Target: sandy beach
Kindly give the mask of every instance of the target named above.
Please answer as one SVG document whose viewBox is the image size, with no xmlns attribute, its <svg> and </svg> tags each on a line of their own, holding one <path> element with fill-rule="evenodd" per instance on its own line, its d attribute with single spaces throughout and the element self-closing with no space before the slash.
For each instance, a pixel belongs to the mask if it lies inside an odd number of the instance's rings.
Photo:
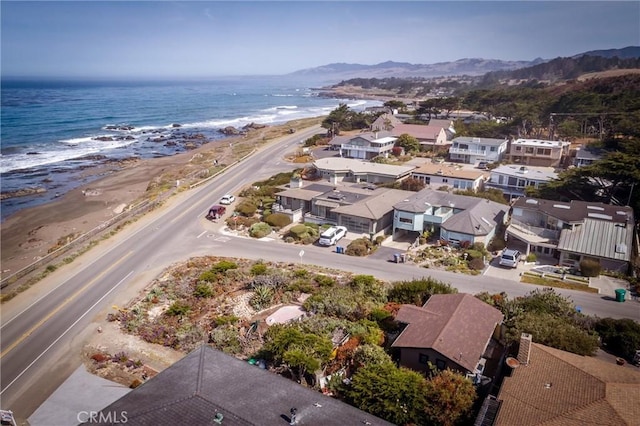
<svg viewBox="0 0 640 426">
<path fill-rule="evenodd" d="M 7 277 L 36 261 L 62 242 L 83 234 L 115 216 L 129 206 L 150 197 L 158 196 L 163 192 L 174 189 L 178 179 L 182 187 L 201 179 L 201 172 L 210 167 L 216 160 L 220 169 L 249 152 L 255 147 L 284 134 L 293 126 L 300 128 L 321 122 L 319 117 L 291 123 L 251 130 L 246 136 L 213 141 L 193 150 L 173 156 L 139 161 L 119 169 L 115 166 L 99 166 L 86 171 L 106 176 L 73 190 L 49 203 L 20 211 L 3 222 L 0 229 L 2 277 Z"/>
</svg>

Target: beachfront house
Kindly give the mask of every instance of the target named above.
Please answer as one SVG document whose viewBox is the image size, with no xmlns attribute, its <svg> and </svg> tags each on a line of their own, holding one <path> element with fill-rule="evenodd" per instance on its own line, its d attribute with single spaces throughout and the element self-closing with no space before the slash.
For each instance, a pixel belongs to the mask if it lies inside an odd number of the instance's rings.
<svg viewBox="0 0 640 426">
<path fill-rule="evenodd" d="M 463 242 L 488 244 L 495 235 L 498 228 L 505 223 L 508 209 L 507 205 L 480 198 L 453 194 L 443 191 L 439 191 L 426 188 L 393 205 L 394 215 L 392 235 L 394 240 L 402 237 L 417 238 L 425 231 L 429 231 L 432 237 L 456 246 Z"/>
<path fill-rule="evenodd" d="M 449 158 L 451 161 L 477 165 L 478 163 L 483 162 L 489 163 L 501 161 L 508 147 L 508 139 L 468 137 L 458 137 L 452 140 L 452 144 L 449 150 Z"/>
<path fill-rule="evenodd" d="M 505 156 L 506 162 L 529 166 L 548 167 L 560 167 L 565 164 L 570 152 L 570 142 L 529 139 L 520 138 L 514 141 L 510 142 L 508 151 Z"/>
<path fill-rule="evenodd" d="M 407 178 L 416 166 L 404 166 L 384 164 L 346 158 L 329 157 L 314 161 L 313 165 L 317 170 L 317 174 L 322 180 L 333 183 L 342 182 L 363 182 L 376 184 L 399 181 Z"/>
<path fill-rule="evenodd" d="M 417 139 L 423 151 L 439 151 L 447 149 L 450 143 L 446 129 L 440 125 L 433 126 L 431 125 L 406 124 L 402 123 L 394 126 L 391 132 L 394 137 L 399 137 L 400 135 L 407 134 Z"/>
<path fill-rule="evenodd" d="M 516 200 L 513 204 L 507 231 L 507 239 L 519 245 L 525 254 L 535 253 L 556 258 L 561 266 L 578 269 L 581 261 L 585 259 L 592 259 L 600 263 L 602 269 L 626 273 L 632 256 L 634 214 L 631 207 L 573 200 L 569 202 L 561 202 L 527 197 Z"/>
<path fill-rule="evenodd" d="M 525 195 L 525 188 L 531 186 L 536 188 L 558 177 L 554 168 L 550 167 L 538 167 L 509 164 L 507 165 L 502 165 L 490 171 L 490 179 L 484 183 L 486 188 L 492 188 L 500 190 L 508 201 Z"/>
<path fill-rule="evenodd" d="M 422 307 L 413 305 L 402 305 L 395 318 L 404 328 L 390 346 L 399 350 L 401 366 L 425 373 L 430 373 L 430 364 L 441 370 L 451 369 L 464 374 L 483 375 L 488 359 L 500 358 L 499 344 L 496 338 L 499 337 L 500 326 L 504 317 L 500 311 L 470 294 L 459 293 L 455 294 L 433 294 Z"/>
<path fill-rule="evenodd" d="M 469 189 L 475 191 L 482 190 L 486 176 L 482 171 L 465 169 L 457 165 L 437 164 L 429 162 L 422 165 L 411 172 L 411 177 L 422 182 L 426 185 L 434 189 L 439 189 L 443 187 L 450 188 L 457 190 L 465 190 Z"/>
<path fill-rule="evenodd" d="M 388 157 L 391 153 L 397 139 L 396 137 L 392 136 L 390 132 L 373 132 L 355 135 L 340 144 L 340 156 L 346 158 L 352 158 L 366 160 L 370 160 L 377 157 Z"/>
</svg>

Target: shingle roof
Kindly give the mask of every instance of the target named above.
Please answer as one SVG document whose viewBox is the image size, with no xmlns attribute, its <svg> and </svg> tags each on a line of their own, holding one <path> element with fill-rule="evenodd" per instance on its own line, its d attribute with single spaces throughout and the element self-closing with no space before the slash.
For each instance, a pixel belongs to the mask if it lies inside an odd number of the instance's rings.
<svg viewBox="0 0 640 426">
<path fill-rule="evenodd" d="M 408 324 L 392 345 L 392 347 L 423 348 L 431 348 L 457 363 L 468 371 L 474 371 L 479 360 L 483 354 L 497 324 L 503 320 L 503 314 L 498 310 L 469 294 L 460 293 L 454 294 L 433 295 L 422 308 L 411 305 L 403 305 L 396 316 L 396 320 Z"/>
<path fill-rule="evenodd" d="M 434 175 L 452 178 L 470 180 L 476 180 L 484 177 L 484 173 L 477 170 L 471 170 L 457 167 L 431 163 L 425 163 L 418 168 L 412 171 L 412 175 L 420 174 L 425 175 Z"/>
<path fill-rule="evenodd" d="M 629 261 L 631 257 L 633 237 L 633 225 L 625 226 L 619 223 L 614 223 L 602 220 L 585 219 L 583 223 L 575 226 L 574 230 L 568 229 L 563 229 L 560 236 L 558 244 L 558 249 L 597 257 L 613 259 L 625 261 Z"/>
<path fill-rule="evenodd" d="M 330 157 L 328 158 L 319 159 L 314 162 L 314 166 L 319 170 L 340 171 L 350 171 L 357 174 L 365 173 L 383 175 L 394 177 L 407 175 L 416 166 L 403 166 L 374 163 L 356 159 Z"/>
<path fill-rule="evenodd" d="M 506 377 L 497 398 L 502 401 L 495 424 L 497 426 L 532 426 L 536 425 L 555 426 L 572 426 L 597 425 L 606 426 L 639 425 L 640 407 L 638 400 L 640 393 L 640 373 L 632 369 L 601 361 L 594 358 L 577 355 L 534 343 L 531 347 L 531 353 L 528 365 L 521 365 L 513 371 L 511 377 Z"/>
<path fill-rule="evenodd" d="M 395 136 L 399 136 L 403 134 L 408 134 L 420 140 L 435 140 L 439 133 L 445 129 L 443 126 L 420 125 L 416 124 L 405 124 L 401 123 L 394 126 L 392 133 Z"/>
<path fill-rule="evenodd" d="M 342 402 L 305 387 L 285 378 L 203 345 L 114 403 L 103 409 L 101 413 L 127 413 L 127 425 L 214 425 L 213 419 L 217 412 L 224 416 L 222 424 L 226 426 L 235 425 L 275 425 L 288 423 L 291 407 L 297 408 L 299 425 L 333 424 L 338 425 L 358 424 L 389 425 L 389 423 Z M 98 419 L 109 419 L 106 415 Z M 113 424 L 107 421 L 99 424 Z"/>
<path fill-rule="evenodd" d="M 386 188 L 379 188 L 370 197 L 361 200 L 351 205 L 343 206 L 334 209 L 333 212 L 347 215 L 375 220 L 382 218 L 386 214 L 393 210 L 393 205 L 411 195 L 412 191 L 408 191 Z"/>
</svg>

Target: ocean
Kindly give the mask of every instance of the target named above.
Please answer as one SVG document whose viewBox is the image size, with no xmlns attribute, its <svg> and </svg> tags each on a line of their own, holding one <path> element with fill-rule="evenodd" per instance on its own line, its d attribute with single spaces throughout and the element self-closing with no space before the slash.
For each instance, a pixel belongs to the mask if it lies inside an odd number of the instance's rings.
<svg viewBox="0 0 640 426">
<path fill-rule="evenodd" d="M 343 100 L 319 97 L 314 89 L 323 83 L 316 81 L 294 80 L 283 77 L 231 77 L 205 81 L 174 82 L 162 81 L 67 81 L 1 80 L 0 167 L 1 189 L 3 193 L 28 188 L 43 188 L 45 192 L 26 196 L 3 199 L 0 208 L 2 220 L 22 209 L 47 202 L 88 181 L 79 178 L 79 171 L 101 162 L 136 157 L 143 159 L 177 154 L 186 150 L 185 141 L 196 144 L 227 137 L 218 130 L 230 126 L 238 128 L 251 123 L 274 125 L 297 119 L 327 115 L 341 103 L 345 103 L 355 110 L 381 104 L 377 101 Z"/>
</svg>

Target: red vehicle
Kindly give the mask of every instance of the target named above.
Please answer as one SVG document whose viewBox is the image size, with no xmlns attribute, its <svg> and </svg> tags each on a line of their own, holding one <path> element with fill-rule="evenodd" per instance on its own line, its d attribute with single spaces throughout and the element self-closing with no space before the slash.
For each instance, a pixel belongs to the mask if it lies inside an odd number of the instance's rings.
<svg viewBox="0 0 640 426">
<path fill-rule="evenodd" d="M 220 218 L 224 215 L 226 211 L 226 207 L 221 205 L 213 205 L 209 210 L 208 214 L 207 214 L 206 218 L 210 220 L 215 220 Z"/>
</svg>

